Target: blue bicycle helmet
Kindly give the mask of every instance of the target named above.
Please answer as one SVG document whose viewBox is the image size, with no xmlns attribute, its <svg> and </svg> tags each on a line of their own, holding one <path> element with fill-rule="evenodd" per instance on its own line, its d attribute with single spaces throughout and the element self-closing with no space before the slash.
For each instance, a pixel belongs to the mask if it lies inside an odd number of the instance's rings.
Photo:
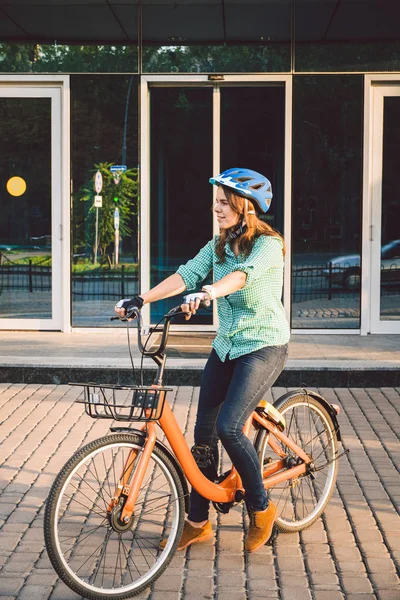
<svg viewBox="0 0 400 600">
<path fill-rule="evenodd" d="M 253 170 L 242 168 L 232 168 L 223 172 L 218 176 L 210 178 L 210 183 L 214 185 L 222 184 L 234 190 L 239 195 L 251 200 L 261 212 L 266 213 L 269 209 L 273 195 L 270 181 L 263 175 Z"/>
</svg>

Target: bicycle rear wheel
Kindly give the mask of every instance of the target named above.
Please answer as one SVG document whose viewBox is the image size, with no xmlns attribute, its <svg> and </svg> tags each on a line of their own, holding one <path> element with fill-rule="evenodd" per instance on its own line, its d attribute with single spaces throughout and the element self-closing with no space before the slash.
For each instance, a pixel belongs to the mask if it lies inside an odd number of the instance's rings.
<svg viewBox="0 0 400 600">
<path fill-rule="evenodd" d="M 122 474 L 133 464 L 133 472 L 144 441 L 142 437 L 132 434 L 114 434 L 91 442 L 73 455 L 60 472 L 51 488 L 46 507 L 44 522 L 45 541 L 49 557 L 60 578 L 74 591 L 91 600 L 108 599 L 123 600 L 139 593 L 161 575 L 172 558 L 181 535 L 184 519 L 184 494 L 178 473 L 166 454 L 156 446 L 153 450 L 135 508 L 134 514 L 129 524 L 122 523 L 118 518 L 125 498 L 122 494 L 118 505 L 112 499 L 121 484 Z M 169 537 L 164 549 L 158 548 L 162 537 Z"/>
<path fill-rule="evenodd" d="M 270 499 L 277 505 L 278 515 L 277 526 L 279 530 L 286 532 L 296 532 L 311 526 L 324 510 L 331 497 L 335 487 L 338 469 L 337 457 L 338 443 L 334 425 L 330 416 L 323 406 L 317 400 L 306 394 L 302 393 L 287 399 L 279 409 L 286 421 L 285 435 L 295 442 L 306 453 L 312 458 L 313 466 L 305 475 L 281 483 L 268 490 Z M 266 429 L 260 429 L 255 440 L 255 447 L 260 461 L 261 469 L 278 458 L 268 445 L 269 433 Z M 298 457 L 285 445 L 276 438 L 273 440 L 281 447 L 287 456 L 286 460 L 288 467 L 297 464 Z"/>
</svg>

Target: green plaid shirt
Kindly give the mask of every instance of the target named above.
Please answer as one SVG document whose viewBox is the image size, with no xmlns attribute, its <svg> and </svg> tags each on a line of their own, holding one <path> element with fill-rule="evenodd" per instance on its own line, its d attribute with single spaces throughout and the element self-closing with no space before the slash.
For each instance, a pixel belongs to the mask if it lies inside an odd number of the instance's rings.
<svg viewBox="0 0 400 600">
<path fill-rule="evenodd" d="M 199 283 L 203 281 L 213 268 L 214 283 L 236 270 L 247 274 L 246 282 L 243 288 L 228 296 L 217 299 L 218 314 L 220 324 L 217 335 L 212 344 L 221 360 L 233 359 L 266 346 L 286 344 L 289 340 L 290 331 L 281 300 L 283 281 L 283 265 L 282 242 L 276 237 L 261 235 L 257 239 L 249 256 L 235 256 L 228 243 L 225 247 L 225 262 L 219 265 L 215 249 L 217 236 L 206 244 L 195 257 L 179 267 L 177 271 L 181 276 L 188 291 L 195 290 Z"/>
</svg>

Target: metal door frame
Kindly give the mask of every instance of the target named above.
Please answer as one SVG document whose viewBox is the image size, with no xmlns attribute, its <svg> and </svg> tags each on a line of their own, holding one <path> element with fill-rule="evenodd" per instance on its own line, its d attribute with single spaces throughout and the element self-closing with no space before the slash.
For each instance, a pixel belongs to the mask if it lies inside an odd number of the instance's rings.
<svg viewBox="0 0 400 600">
<path fill-rule="evenodd" d="M 51 141 L 52 145 L 51 160 L 52 176 L 51 180 L 52 228 L 52 319 L 0 319 L 0 329 L 13 330 L 53 330 L 70 331 L 70 174 L 69 161 L 70 157 L 69 136 L 69 76 L 33 75 L 0 75 L 0 96 L 20 98 L 27 97 L 47 97 L 51 99 Z"/>
<path fill-rule="evenodd" d="M 364 156 L 363 204 L 362 247 L 361 302 L 361 335 L 369 334 L 400 333 L 400 321 L 380 321 L 380 285 L 376 285 L 380 278 L 381 224 L 382 200 L 383 129 L 384 101 L 385 96 L 400 96 L 400 74 L 364 75 Z"/>
<path fill-rule="evenodd" d="M 141 290 L 148 290 L 150 286 L 150 87 L 190 87 L 213 87 L 213 172 L 218 173 L 220 169 L 220 87 L 236 85 L 240 86 L 285 85 L 285 116 L 284 165 L 284 226 L 286 249 L 284 280 L 284 305 L 288 321 L 290 317 L 291 283 L 290 275 L 291 241 L 291 207 L 292 185 L 292 75 L 227 75 L 223 74 L 223 80 L 219 76 L 207 75 L 145 75 L 140 77 L 140 139 L 141 143 L 140 158 L 141 169 L 140 188 L 140 280 Z M 217 326 L 216 306 L 214 306 L 214 322 L 213 326 L 199 325 L 174 326 L 176 330 L 195 331 L 215 330 Z M 142 312 L 145 320 L 149 321 L 150 314 L 149 307 L 145 306 Z M 213 226 L 213 233 L 218 233 L 218 225 L 214 215 Z M 214 186 L 214 196 L 217 190 Z"/>
</svg>

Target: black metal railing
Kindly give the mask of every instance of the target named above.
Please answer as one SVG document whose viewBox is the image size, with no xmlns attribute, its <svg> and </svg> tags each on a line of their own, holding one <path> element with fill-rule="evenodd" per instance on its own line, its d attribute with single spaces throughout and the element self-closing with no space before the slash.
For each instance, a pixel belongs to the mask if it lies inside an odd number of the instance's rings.
<svg viewBox="0 0 400 600">
<path fill-rule="evenodd" d="M 292 272 L 292 302 L 299 302 L 316 299 L 348 298 L 360 293 L 360 279 L 358 267 L 337 267 L 330 263 L 321 265 L 294 265 Z M 138 293 L 138 272 L 131 272 L 123 265 L 119 268 L 110 269 L 98 268 L 85 271 L 72 273 L 72 299 L 81 301 L 94 299 L 101 300 L 130 297 Z M 52 267 L 35 264 L 30 260 L 27 264 L 17 264 L 7 261 L 0 265 L 0 290 L 22 290 L 30 292 L 51 290 L 51 281 Z M 398 293 L 400 286 L 400 268 L 393 264 L 381 271 L 382 295 L 390 295 Z"/>
<path fill-rule="evenodd" d="M 123 264 L 121 268 L 113 270 L 95 269 L 72 274 L 72 296 L 73 300 L 87 300 L 92 299 L 103 300 L 119 298 L 131 297 L 138 293 L 138 277 L 137 273 L 129 273 Z"/>
<path fill-rule="evenodd" d="M 18 264 L 8 263 L 0 265 L 0 290 L 20 290 L 32 292 L 37 291 L 46 291 L 51 290 L 51 283 L 52 267 L 33 264 L 31 260 L 26 264 Z"/>
</svg>

